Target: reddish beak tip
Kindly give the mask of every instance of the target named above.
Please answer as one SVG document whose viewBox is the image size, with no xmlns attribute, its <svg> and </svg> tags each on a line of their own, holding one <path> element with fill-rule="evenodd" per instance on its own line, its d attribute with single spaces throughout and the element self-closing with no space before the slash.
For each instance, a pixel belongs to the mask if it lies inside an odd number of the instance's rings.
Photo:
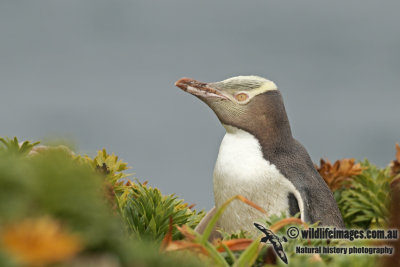
<svg viewBox="0 0 400 267">
<path fill-rule="evenodd" d="M 190 86 L 188 85 L 194 81 L 194 80 L 190 78 L 183 78 L 179 79 L 179 80 L 175 82 L 175 86 L 176 86 L 180 88 L 185 91 L 186 91 L 188 86 Z"/>
<path fill-rule="evenodd" d="M 221 98 L 226 99 L 226 95 L 225 97 L 220 91 L 211 87 L 206 83 L 197 81 L 193 79 L 189 78 L 182 78 L 175 82 L 175 85 L 183 90 L 183 91 L 191 93 L 193 95 L 204 98 Z"/>
</svg>

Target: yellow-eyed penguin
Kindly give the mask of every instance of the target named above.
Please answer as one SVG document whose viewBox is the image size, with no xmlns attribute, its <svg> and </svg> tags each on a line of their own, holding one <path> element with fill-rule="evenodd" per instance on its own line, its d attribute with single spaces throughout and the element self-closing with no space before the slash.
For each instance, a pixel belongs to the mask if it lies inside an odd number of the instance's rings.
<svg viewBox="0 0 400 267">
<path fill-rule="evenodd" d="M 309 155 L 303 146 L 293 138 L 282 97 L 276 86 L 272 81 L 256 76 L 240 76 L 213 83 L 204 83 L 188 78 L 183 78 L 177 81 L 175 85 L 183 90 L 196 96 L 208 105 L 215 113 L 226 130 L 226 134 L 222 141 L 214 170 L 214 187 L 215 207 L 210 211 L 199 225 L 196 230 L 202 232 L 215 210 L 231 197 L 240 194 L 257 204 L 266 210 L 268 215 L 285 212 L 289 215 L 294 215 L 299 212 L 303 221 L 313 223 L 318 221 L 323 225 L 339 227 L 344 227 L 343 220 L 331 191 L 314 167 Z M 253 222 L 263 216 L 259 211 L 239 201 L 234 201 L 223 214 L 218 223 L 218 227 L 227 232 L 235 232 L 242 229 L 255 233 Z"/>
</svg>

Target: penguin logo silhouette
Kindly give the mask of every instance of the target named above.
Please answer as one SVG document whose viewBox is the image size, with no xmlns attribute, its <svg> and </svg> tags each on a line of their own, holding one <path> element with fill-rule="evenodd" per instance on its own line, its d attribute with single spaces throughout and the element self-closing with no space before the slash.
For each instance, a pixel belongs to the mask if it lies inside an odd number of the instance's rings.
<svg viewBox="0 0 400 267">
<path fill-rule="evenodd" d="M 288 261 L 281 242 L 287 242 L 287 241 L 286 237 L 280 238 L 273 233 L 272 231 L 257 223 L 253 223 L 257 228 L 258 229 L 265 234 L 265 238 L 264 236 L 260 241 L 260 242 L 267 243 L 268 241 L 272 244 L 276 254 L 284 263 L 288 264 Z"/>
</svg>

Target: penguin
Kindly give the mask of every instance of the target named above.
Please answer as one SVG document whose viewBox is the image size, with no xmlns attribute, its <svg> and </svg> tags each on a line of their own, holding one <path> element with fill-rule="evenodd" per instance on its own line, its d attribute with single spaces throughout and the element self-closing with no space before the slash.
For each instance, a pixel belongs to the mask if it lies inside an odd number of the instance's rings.
<svg viewBox="0 0 400 267">
<path fill-rule="evenodd" d="M 201 233 L 216 210 L 220 207 L 230 198 L 236 195 L 241 195 L 260 206 L 267 212 L 267 216 L 285 213 L 289 216 L 299 214 L 302 221 L 309 223 L 319 222 L 320 225 L 344 228 L 344 223 L 336 202 L 330 189 L 315 168 L 307 151 L 292 135 L 282 96 L 275 83 L 267 79 L 257 76 L 238 76 L 218 82 L 206 83 L 189 78 L 182 78 L 175 83 L 176 86 L 200 99 L 212 109 L 227 132 L 222 140 L 213 173 L 213 182 L 215 206 L 203 219 L 195 230 Z M 266 216 L 261 212 L 239 201 L 233 201 L 219 219 L 217 226 L 225 232 L 231 233 L 243 230 L 254 233 L 253 222 Z"/>
</svg>

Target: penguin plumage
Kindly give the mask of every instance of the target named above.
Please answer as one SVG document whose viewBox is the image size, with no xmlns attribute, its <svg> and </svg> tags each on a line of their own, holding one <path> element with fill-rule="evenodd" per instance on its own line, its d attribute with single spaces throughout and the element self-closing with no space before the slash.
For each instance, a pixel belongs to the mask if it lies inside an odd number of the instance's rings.
<svg viewBox="0 0 400 267">
<path fill-rule="evenodd" d="M 319 221 L 322 225 L 340 227 L 344 227 L 343 220 L 332 193 L 315 168 L 306 150 L 292 135 L 282 96 L 273 82 L 258 76 L 240 76 L 214 83 L 202 83 L 189 78 L 183 78 L 176 82 L 177 87 L 196 96 L 208 105 L 215 113 L 226 130 L 226 134 L 221 144 L 214 171 L 214 195 L 216 208 L 220 207 L 223 203 L 231 197 L 238 194 L 242 195 L 265 209 L 268 215 L 286 213 L 292 216 L 299 212 L 303 221 L 313 223 Z M 263 216 L 260 212 L 240 202 L 233 202 L 224 213 L 219 221 L 218 226 L 227 232 L 234 232 L 241 229 L 254 232 L 253 222 Z M 200 233 L 207 221 L 202 221 L 198 227 Z"/>
</svg>

